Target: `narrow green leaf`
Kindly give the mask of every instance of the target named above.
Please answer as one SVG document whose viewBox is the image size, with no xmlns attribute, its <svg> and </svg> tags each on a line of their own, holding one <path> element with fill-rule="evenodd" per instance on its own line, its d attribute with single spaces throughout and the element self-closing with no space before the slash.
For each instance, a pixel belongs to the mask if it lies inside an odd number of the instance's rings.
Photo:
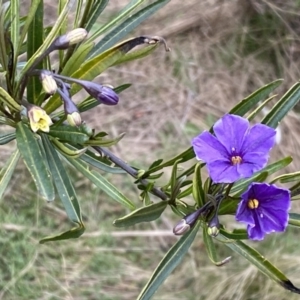
<svg viewBox="0 0 300 300">
<path fill-rule="evenodd" d="M 272 264 L 263 256 L 258 252 L 254 249 L 244 243 L 240 241 L 236 241 L 232 242 L 223 236 L 223 240 L 228 247 L 248 260 L 252 264 L 257 267 L 259 271 L 260 271 L 268 277 L 280 285 L 284 288 L 290 291 L 295 293 L 300 294 L 300 289 L 294 286 L 290 280 L 278 269 Z M 221 238 L 222 234 L 219 234 L 218 238 Z"/>
<path fill-rule="evenodd" d="M 286 174 L 281 175 L 274 178 L 270 183 L 275 183 L 277 181 L 281 181 L 279 182 L 284 183 L 298 181 L 300 180 L 300 171 L 297 172 Z"/>
<path fill-rule="evenodd" d="M 123 169 L 116 167 L 112 167 L 110 164 L 112 163 L 106 159 L 96 155 L 92 152 L 88 150 L 87 152 L 82 155 L 81 156 L 80 158 L 87 163 L 105 172 L 109 173 L 118 174 L 122 174 L 126 173 Z"/>
<path fill-rule="evenodd" d="M 26 19 L 21 32 L 19 39 L 19 47 L 17 52 L 18 54 L 20 50 L 23 42 L 28 32 L 29 27 L 35 16 L 37 9 L 39 5 L 42 0 L 32 0 L 30 6 L 29 11 L 27 14 Z"/>
<path fill-rule="evenodd" d="M 11 27 L 11 40 L 13 47 L 14 54 L 13 58 L 13 62 L 14 66 L 16 66 L 18 54 L 17 51 L 19 47 L 20 35 L 20 1 L 18 0 L 12 0 L 10 1 L 11 5 L 11 9 L 10 11 L 11 19 L 10 17 Z"/>
<path fill-rule="evenodd" d="M 12 110 L 19 112 L 21 110 L 21 106 L 8 94 L 6 90 L 1 87 L 0 88 L 0 100 L 4 103 Z"/>
<path fill-rule="evenodd" d="M 227 258 L 221 261 L 218 261 L 216 249 L 214 242 L 212 237 L 208 234 L 207 229 L 208 228 L 206 224 L 204 224 L 203 229 L 203 240 L 206 247 L 206 250 L 208 254 L 208 256 L 212 263 L 217 266 L 222 266 L 227 263 L 228 263 L 231 258 L 232 257 L 227 257 Z"/>
<path fill-rule="evenodd" d="M 70 178 L 65 169 L 55 149 L 49 140 L 47 135 L 42 134 L 42 140 L 46 155 L 50 170 L 52 174 L 56 189 L 68 216 L 71 221 L 80 225 L 82 222 L 80 207 L 74 188 L 70 180 Z"/>
<path fill-rule="evenodd" d="M 202 187 L 201 170 L 201 164 L 199 163 L 197 163 L 195 169 L 195 173 L 194 173 L 192 189 L 193 197 L 198 207 L 202 207 L 205 203 L 205 196 L 204 191 Z"/>
<path fill-rule="evenodd" d="M 67 144 L 59 141 L 58 139 L 54 138 L 52 138 L 51 141 L 53 145 L 61 154 L 70 158 L 79 158 L 86 150 L 86 148 L 84 148 L 78 149 Z"/>
<path fill-rule="evenodd" d="M 106 7 L 109 1 L 110 0 L 97 0 L 93 6 L 87 22 L 85 26 L 86 30 L 89 31 L 90 31 L 100 15 Z"/>
<path fill-rule="evenodd" d="M 277 95 L 274 95 L 270 97 L 264 101 L 254 110 L 248 115 L 248 120 L 251 121 L 255 118 L 258 113 L 263 110 L 263 109 L 270 101 L 274 99 Z"/>
<path fill-rule="evenodd" d="M 160 202 L 149 205 L 138 209 L 125 216 L 114 221 L 113 224 L 117 227 L 126 227 L 134 225 L 143 222 L 149 222 L 158 219 L 161 215 L 165 209 L 167 207 L 168 203 L 167 201 L 160 201 Z"/>
<path fill-rule="evenodd" d="M 99 138 L 91 139 L 86 142 L 85 141 L 85 145 L 91 146 L 95 146 L 108 147 L 112 146 L 118 143 L 125 135 L 125 133 L 122 133 L 117 137 L 113 139 L 109 139 Z"/>
<path fill-rule="evenodd" d="M 247 97 L 245 98 L 240 102 L 233 108 L 231 109 L 229 113 L 237 115 L 243 116 L 257 104 L 261 101 L 266 100 L 264 99 L 284 81 L 282 79 L 278 79 L 262 87 Z"/>
<path fill-rule="evenodd" d="M 220 228 L 220 233 L 224 236 L 229 239 L 236 240 L 241 240 L 243 239 L 248 240 L 248 235 L 246 230 L 244 229 L 234 229 L 233 232 L 229 232 L 224 229 Z"/>
<path fill-rule="evenodd" d="M 80 237 L 84 232 L 85 230 L 83 223 L 82 223 L 78 225 L 81 225 L 72 229 L 55 236 L 46 237 L 40 240 L 39 243 L 42 244 L 46 243 L 46 242 L 62 240 L 72 239 Z"/>
<path fill-rule="evenodd" d="M 67 159 L 70 163 L 72 165 L 87 178 L 90 180 L 98 187 L 109 196 L 116 201 L 131 210 L 135 209 L 135 207 L 133 203 L 127 198 L 113 185 L 102 176 L 98 173 L 93 170 L 90 170 L 89 166 L 87 166 L 84 162 L 79 159 L 71 159 L 67 158 Z"/>
<path fill-rule="evenodd" d="M 17 133 L 14 132 L 10 133 L 0 134 L 0 145 L 3 145 L 8 143 L 16 138 L 16 134 Z"/>
<path fill-rule="evenodd" d="M 292 226 L 300 227 L 300 214 L 296 213 L 289 213 L 289 222 L 288 220 L 289 225 L 294 225 Z"/>
<path fill-rule="evenodd" d="M 300 98 L 300 83 L 296 83 L 296 84 L 292 86 L 274 106 L 270 111 L 264 118 L 261 123 L 265 124 L 271 127 L 276 128 L 285 115 L 299 102 Z"/>
<path fill-rule="evenodd" d="M 27 38 L 27 60 L 29 60 L 36 52 L 40 47 L 43 43 L 44 25 L 43 27 L 44 8 L 43 1 L 40 1 L 35 14 L 30 25 L 28 29 Z M 27 98 L 30 103 L 37 103 L 38 96 L 42 89 L 42 86 L 38 76 L 31 76 L 28 81 L 27 87 Z M 37 67 L 37 69 L 43 69 L 43 65 L 41 62 Z"/>
<path fill-rule="evenodd" d="M 89 136 L 87 135 L 82 127 L 75 127 L 68 125 L 64 125 L 60 126 L 51 126 L 50 129 L 49 135 L 50 135 L 59 139 L 60 140 L 69 142 L 75 144 L 83 144 L 89 140 Z"/>
<path fill-rule="evenodd" d="M 25 163 L 41 196 L 48 201 L 53 201 L 55 197 L 54 189 L 50 172 L 49 171 L 46 162 L 36 138 L 33 132 L 23 123 L 19 122 L 17 125 L 16 133 L 17 145 L 19 149 Z"/>
<path fill-rule="evenodd" d="M 149 300 L 163 283 L 164 281 L 169 275 L 177 266 L 181 261 L 184 256 L 188 251 L 191 245 L 195 238 L 200 226 L 200 222 L 198 221 L 193 228 L 177 241 L 175 245 L 171 247 L 171 248 L 164 257 L 161 261 L 157 267 L 149 280 L 136 300 Z"/>
<path fill-rule="evenodd" d="M 19 159 L 20 155 L 19 151 L 17 148 L 11 155 L 9 159 L 8 159 L 3 167 L 0 172 L 0 199 L 2 199 L 2 197 L 12 176 Z"/>
<path fill-rule="evenodd" d="M 113 20 L 102 26 L 97 30 L 93 33 L 93 35 L 87 40 L 89 41 L 93 41 L 99 37 L 105 32 L 114 26 L 121 20 L 128 16 L 135 8 L 142 4 L 145 0 L 132 0 L 115 18 L 114 16 Z"/>
<path fill-rule="evenodd" d="M 137 50 L 127 53 L 113 64 L 112 66 L 120 65 L 120 64 L 129 62 L 135 60 L 140 59 L 149 55 L 157 48 L 158 44 L 154 44 L 156 45 L 149 45 L 141 49 Z"/>
<path fill-rule="evenodd" d="M 76 51 L 75 51 L 67 62 L 63 69 L 61 73 L 62 75 L 69 76 L 71 75 L 79 69 L 81 65 L 85 60 L 87 55 L 92 48 L 93 46 L 94 45 L 90 43 L 87 43 L 80 45 Z"/>
<path fill-rule="evenodd" d="M 162 7 L 167 4 L 170 0 L 159 0 L 155 2 L 142 9 L 130 17 L 128 18 L 109 33 L 99 42 L 95 46 L 91 52 L 90 51 L 89 57 L 93 57 L 105 51 L 111 47 L 118 42 L 127 35 L 142 22 Z"/>
</svg>

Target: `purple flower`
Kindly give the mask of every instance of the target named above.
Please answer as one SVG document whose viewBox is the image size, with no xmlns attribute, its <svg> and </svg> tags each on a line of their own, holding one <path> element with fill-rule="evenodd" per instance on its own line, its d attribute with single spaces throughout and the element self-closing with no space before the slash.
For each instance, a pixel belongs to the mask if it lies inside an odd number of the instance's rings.
<svg viewBox="0 0 300 300">
<path fill-rule="evenodd" d="M 261 124 L 257 124 L 250 128 L 249 120 L 236 115 L 227 114 L 217 121 L 213 127 L 215 136 L 207 131 L 205 131 L 193 139 L 192 144 L 195 153 L 198 160 L 202 160 L 206 163 L 211 179 L 217 183 L 231 183 L 241 178 L 251 177 L 253 173 L 262 169 L 266 164 L 269 157 L 268 153 L 275 143 L 275 137 L 276 131 L 268 126 Z"/>
<path fill-rule="evenodd" d="M 283 232 L 287 226 L 288 222 L 288 211 L 290 208 L 290 191 L 283 188 L 279 188 L 275 185 L 264 183 L 252 183 L 246 192 L 241 195 L 242 199 L 238 206 L 236 214 L 236 220 L 248 224 L 247 229 L 249 238 L 255 240 L 262 240 L 266 234 L 273 232 Z"/>
</svg>

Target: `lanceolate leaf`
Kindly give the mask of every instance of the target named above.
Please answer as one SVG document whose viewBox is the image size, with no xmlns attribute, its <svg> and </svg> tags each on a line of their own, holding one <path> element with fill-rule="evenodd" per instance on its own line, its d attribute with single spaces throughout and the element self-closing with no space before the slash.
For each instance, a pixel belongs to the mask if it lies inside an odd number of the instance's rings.
<svg viewBox="0 0 300 300">
<path fill-rule="evenodd" d="M 285 115 L 299 102 L 300 98 L 300 83 L 296 83 L 295 85 L 290 88 L 282 98 L 278 101 L 277 102 L 271 110 L 264 118 L 262 121 L 262 123 L 274 128 L 276 128 Z"/>
<path fill-rule="evenodd" d="M 124 22 L 117 26 L 114 30 L 109 33 L 98 43 L 94 47 L 89 56 L 93 57 L 104 51 L 108 49 L 118 42 L 142 22 L 154 13 L 159 9 L 171 0 L 159 0 L 144 8 L 125 20 Z"/>
<path fill-rule="evenodd" d="M 69 219 L 75 223 L 80 224 L 82 223 L 80 207 L 74 188 L 66 171 L 55 149 L 52 145 L 47 136 L 47 135 L 43 134 L 42 139 L 44 147 L 48 162 L 58 194 L 63 204 Z"/>
<path fill-rule="evenodd" d="M 139 296 L 137 300 L 149 300 L 163 283 L 164 281 L 169 275 L 177 266 L 181 261 L 184 256 L 188 251 L 191 245 L 195 238 L 200 226 L 200 222 L 198 221 L 193 228 L 177 241 L 175 245 L 170 249 L 161 261 L 157 267 L 149 280 Z"/>
<path fill-rule="evenodd" d="M 21 106 L 8 94 L 6 90 L 1 87 L 0 88 L 0 100 L 4 103 L 12 110 L 20 112 Z"/>
<path fill-rule="evenodd" d="M 43 43 L 43 39 L 44 29 L 43 25 L 44 9 L 43 1 L 40 1 L 33 19 L 29 27 L 27 35 L 27 59 L 28 61 L 36 52 L 40 47 Z M 37 103 L 38 96 L 42 88 L 41 82 L 37 76 L 30 76 L 27 86 L 27 98 L 30 103 Z M 41 62 L 37 67 L 38 69 L 42 69 L 43 64 Z"/>
<path fill-rule="evenodd" d="M 127 16 L 137 7 L 142 4 L 145 0 L 133 0 L 114 18 L 113 19 L 113 20 L 106 24 L 100 27 L 89 39 L 89 41 L 93 41 L 105 32 L 111 28 L 121 20 L 125 18 Z M 107 0 L 103 0 L 102 2 L 107 2 Z M 100 2 L 102 1 L 100 0 L 99 0 Z"/>
<path fill-rule="evenodd" d="M 20 122 L 17 124 L 16 135 L 17 141 L 17 145 L 25 163 L 33 179 L 38 190 L 42 197 L 49 201 L 54 200 L 55 195 L 51 175 L 49 171 L 44 157 L 35 136 L 31 130 L 24 123 Z"/>
<path fill-rule="evenodd" d="M 102 176 L 94 170 L 90 170 L 89 166 L 87 166 L 84 162 L 79 159 L 68 159 L 71 165 L 72 165 L 87 178 L 90 180 L 98 187 L 109 196 L 113 199 L 131 210 L 135 209 L 135 207 L 133 203 L 128 199 L 114 186 Z"/>
<path fill-rule="evenodd" d="M 89 140 L 89 136 L 85 133 L 81 127 L 75 127 L 67 125 L 62 125 L 64 126 L 51 126 L 49 134 L 50 135 L 59 139 L 60 140 L 69 142 L 75 144 L 83 144 Z"/>
<path fill-rule="evenodd" d="M 79 237 L 84 233 L 85 229 L 84 225 L 82 222 L 78 227 L 72 228 L 72 229 L 55 236 L 51 236 L 47 237 L 44 238 L 39 241 L 40 244 L 43 244 L 47 242 L 54 241 L 70 239 L 78 238 Z"/>
<path fill-rule="evenodd" d="M 279 270 L 257 251 L 244 243 L 240 241 L 236 241 L 232 242 L 220 234 L 219 233 L 218 238 L 223 240 L 228 247 L 245 258 L 256 267 L 269 278 L 276 282 L 284 288 L 290 291 L 295 293 L 300 294 L 300 289 L 294 286 L 290 280 Z"/>
<path fill-rule="evenodd" d="M 158 219 L 165 209 L 167 207 L 168 203 L 167 201 L 160 201 L 160 202 L 149 205 L 138 209 L 125 216 L 114 221 L 113 224 L 117 227 L 126 227 L 134 225 L 138 223 L 145 222 L 149 222 Z"/>
<path fill-rule="evenodd" d="M 294 213 L 289 213 L 289 225 L 294 225 L 292 226 L 300 227 L 300 214 Z"/>
<path fill-rule="evenodd" d="M 9 183 L 19 159 L 20 155 L 19 151 L 18 149 L 14 151 L 3 167 L 0 172 L 0 199 L 2 199 L 2 197 L 5 191 L 8 184 Z"/>
<path fill-rule="evenodd" d="M 11 132 L 13 133 L 0 134 L 0 145 L 2 145 L 6 144 L 11 141 L 15 139 L 16 138 L 16 134 L 15 132 Z"/>
<path fill-rule="evenodd" d="M 76 51 L 75 51 L 67 62 L 63 69 L 61 73 L 63 75 L 68 76 L 72 74 L 78 70 L 78 69 L 84 61 L 85 60 L 88 53 L 92 48 L 93 46 L 94 45 L 90 43 L 86 43 L 81 45 L 80 45 Z"/>
<path fill-rule="evenodd" d="M 85 27 L 87 31 L 90 31 L 92 27 L 95 23 L 100 15 L 107 5 L 109 1 L 110 0 L 98 0 L 93 4 L 89 17 L 88 16 L 88 21 L 85 26 Z"/>
<path fill-rule="evenodd" d="M 20 25 L 19 21 L 20 17 L 19 15 L 20 5 L 20 1 L 18 0 L 12 0 L 10 1 L 11 5 L 11 11 L 10 9 L 11 15 L 11 40 L 14 52 L 13 59 L 14 69 L 16 66 L 18 54 L 17 51 L 19 46 L 20 30 Z"/>
<path fill-rule="evenodd" d="M 229 113 L 238 115 L 243 116 L 252 109 L 261 101 L 265 100 L 267 96 L 281 84 L 283 80 L 282 79 L 278 79 L 262 87 L 244 99 L 232 109 L 231 109 Z"/>
<path fill-rule="evenodd" d="M 24 39 L 28 32 L 28 29 L 32 21 L 35 16 L 37 8 L 38 8 L 39 4 L 42 0 L 32 0 L 31 3 L 29 11 L 26 17 L 26 20 L 21 32 L 21 34 L 19 38 L 19 49 L 17 52 L 18 54 Z"/>
</svg>

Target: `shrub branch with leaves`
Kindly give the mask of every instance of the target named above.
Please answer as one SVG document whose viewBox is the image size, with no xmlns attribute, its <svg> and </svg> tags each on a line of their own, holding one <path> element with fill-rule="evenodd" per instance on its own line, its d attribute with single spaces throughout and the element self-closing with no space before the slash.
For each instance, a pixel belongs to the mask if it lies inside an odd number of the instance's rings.
<svg viewBox="0 0 300 300">
<path fill-rule="evenodd" d="M 0 15 L 0 59 L 2 75 L 5 83 L 0 88 L 0 123 L 13 129 L 0 135 L 0 144 L 4 145 L 16 139 L 16 147 L 0 172 L 0 197 L 2 197 L 20 158 L 24 160 L 39 193 L 46 201 L 53 201 L 57 194 L 75 227 L 58 235 L 43 238 L 39 243 L 76 238 L 83 234 L 85 229 L 82 219 L 79 201 L 65 166 L 66 161 L 113 199 L 130 210 L 129 214 L 114 221 L 116 227 L 126 227 L 142 222 L 149 222 L 159 218 L 168 206 L 181 220 L 174 227 L 174 234 L 183 236 L 168 250 L 137 299 L 149 299 L 179 263 L 190 247 L 200 230 L 210 259 L 218 267 L 230 262 L 230 257 L 218 260 L 215 243 L 222 243 L 257 267 L 260 271 L 286 289 L 296 293 L 300 292 L 283 273 L 243 240 L 263 240 L 266 234 L 285 231 L 287 226 L 300 226 L 300 214 L 289 212 L 292 200 L 297 200 L 300 193 L 299 172 L 277 176 L 270 180 L 271 175 L 293 162 L 290 156 L 268 165 L 269 152 L 275 143 L 275 128 L 300 99 L 300 82 L 293 85 L 260 122 L 251 127 L 249 121 L 253 120 L 270 100 L 269 95 L 280 85 L 281 79 L 264 86 L 241 101 L 224 116 L 208 131 L 203 132 L 193 139 L 191 147 L 167 161 L 156 159 L 148 169 L 142 170 L 129 165 L 106 148 L 121 141 L 123 135 L 113 139 L 107 138 L 107 132 L 98 132 L 82 121 L 80 113 L 92 109 L 98 105 L 118 105 L 120 93 L 131 85 L 126 84 L 115 88 L 91 82 L 109 67 L 147 56 L 162 43 L 169 50 L 163 38 L 156 36 L 140 36 L 120 42 L 134 28 L 169 1 L 161 0 L 150 3 L 144 0 L 132 1 L 111 21 L 89 34 L 97 19 L 106 7 L 108 1 L 87 1 L 83 7 L 82 1 L 78 1 L 72 30 L 67 31 L 68 15 L 71 9 L 71 1 L 60 1 L 58 6 L 59 16 L 54 25 L 46 28 L 43 23 L 43 1 L 33 0 L 27 15 L 20 18 L 20 0 L 13 0 L 2 5 Z M 115 174 L 120 173 L 127 174 L 136 179 L 134 183 L 141 191 L 141 203 L 133 203 L 98 171 Z M 220 221 L 219 215 L 235 215 L 235 220 L 246 224 L 247 228 L 228 231 Z M 164 186 L 157 186 L 156 180 L 160 178 L 165 168 L 172 168 L 171 176 Z M 83 88 L 89 96 L 76 105 L 71 98 Z M 53 62 L 49 55 L 54 51 L 58 51 L 58 59 Z M 202 178 L 202 168 L 208 168 L 209 178 Z M 194 200 L 194 205 L 188 204 L 185 200 L 190 195 Z M 290 188 L 275 185 L 293 182 Z M 184 167 L 188 161 L 194 162 L 191 167 Z M 23 53 L 27 55 L 26 61 L 22 62 Z M 95 43 L 96 39 L 103 35 L 102 39 Z"/>
</svg>

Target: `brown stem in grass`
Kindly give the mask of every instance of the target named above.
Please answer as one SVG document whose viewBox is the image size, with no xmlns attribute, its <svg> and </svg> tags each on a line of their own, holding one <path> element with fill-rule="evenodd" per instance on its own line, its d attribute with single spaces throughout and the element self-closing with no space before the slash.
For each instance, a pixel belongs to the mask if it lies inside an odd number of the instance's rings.
<svg viewBox="0 0 300 300">
<path fill-rule="evenodd" d="M 111 152 L 105 148 L 104 148 L 97 146 L 92 147 L 98 152 L 101 154 L 102 153 L 106 156 L 114 163 L 130 175 L 136 179 L 138 179 L 138 172 L 133 168 L 126 163 Z M 169 196 L 159 189 L 155 187 L 151 188 L 151 193 L 163 200 L 167 200 Z M 140 179 L 139 182 L 146 187 L 149 183 L 148 180 L 144 179 Z"/>
</svg>

